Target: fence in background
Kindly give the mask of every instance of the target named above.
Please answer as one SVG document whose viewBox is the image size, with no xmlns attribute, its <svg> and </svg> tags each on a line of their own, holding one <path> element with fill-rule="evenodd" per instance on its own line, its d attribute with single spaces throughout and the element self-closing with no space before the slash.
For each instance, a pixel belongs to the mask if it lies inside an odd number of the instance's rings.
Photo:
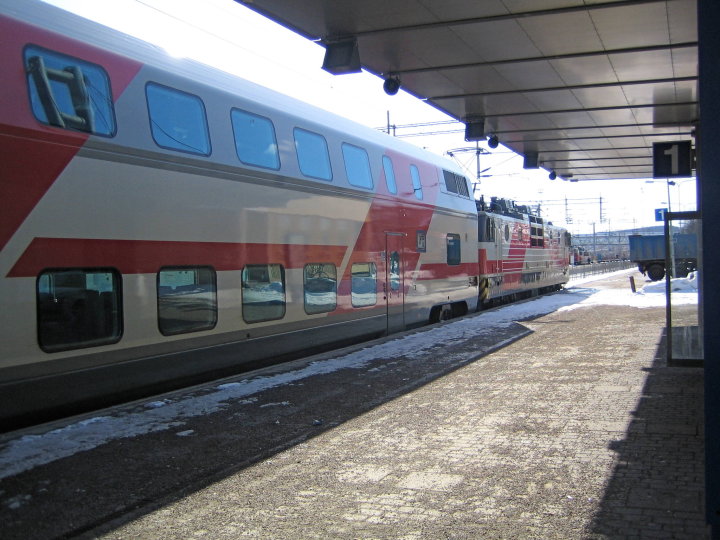
<svg viewBox="0 0 720 540">
<path fill-rule="evenodd" d="M 607 262 L 602 262 L 573 266 L 570 270 L 570 278 L 581 278 L 592 275 L 608 273 L 625 269 L 634 268 L 638 265 L 631 261 L 611 261 Z"/>
</svg>

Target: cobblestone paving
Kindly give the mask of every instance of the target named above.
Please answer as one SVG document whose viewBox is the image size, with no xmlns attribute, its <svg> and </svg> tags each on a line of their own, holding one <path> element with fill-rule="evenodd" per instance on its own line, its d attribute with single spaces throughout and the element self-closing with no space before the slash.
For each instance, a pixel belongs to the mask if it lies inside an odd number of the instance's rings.
<svg viewBox="0 0 720 540">
<path fill-rule="evenodd" d="M 508 346 L 275 455 L 109 532 L 105 538 L 396 538 L 400 539 L 551 538 L 704 538 L 703 500 L 702 369 L 666 367 L 656 356 L 664 321 L 664 310 L 597 306 L 558 312 L 524 324 L 534 333 Z M 627 286 L 624 277 L 606 286 Z"/>
</svg>

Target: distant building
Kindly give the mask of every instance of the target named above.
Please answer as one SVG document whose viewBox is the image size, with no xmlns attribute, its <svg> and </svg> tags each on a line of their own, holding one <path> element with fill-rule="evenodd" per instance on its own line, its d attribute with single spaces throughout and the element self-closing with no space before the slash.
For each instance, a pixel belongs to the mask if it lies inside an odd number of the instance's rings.
<svg viewBox="0 0 720 540">
<path fill-rule="evenodd" d="M 588 257 L 592 261 L 615 260 L 621 260 L 628 259 L 629 255 L 629 245 L 628 236 L 632 234 L 641 234 L 646 235 L 663 234 L 663 225 L 658 226 L 612 231 L 599 231 L 595 233 L 583 234 L 576 234 L 572 235 L 572 244 L 579 256 L 577 261 L 582 263 L 587 262 Z"/>
</svg>

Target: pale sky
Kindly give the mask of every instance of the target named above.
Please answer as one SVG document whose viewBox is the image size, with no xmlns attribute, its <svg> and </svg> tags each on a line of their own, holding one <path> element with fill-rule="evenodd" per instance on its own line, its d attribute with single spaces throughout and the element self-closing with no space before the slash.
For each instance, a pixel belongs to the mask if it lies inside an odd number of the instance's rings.
<svg viewBox="0 0 720 540">
<path fill-rule="evenodd" d="M 402 91 L 395 96 L 386 96 L 380 79 L 367 73 L 333 76 L 321 69 L 324 49 L 231 0 L 44 0 L 55 5 L 160 46 L 174 56 L 192 58 L 374 128 L 386 126 L 389 111 L 391 123 L 399 125 L 429 122 L 446 122 L 453 119 Z M 480 155 L 480 169 L 485 171 L 475 194 L 483 194 L 488 201 L 491 196 L 500 196 L 524 202 L 544 201 L 543 216 L 557 224 L 566 224 L 572 233 L 592 232 L 592 227 L 604 231 L 654 225 L 654 209 L 668 206 L 668 189 L 664 179 L 647 183 L 643 180 L 566 182 L 561 180 L 549 181 L 547 171 L 523 170 L 521 158 L 502 146 L 492 150 L 481 144 L 491 155 Z M 477 169 L 474 143 L 465 143 L 461 123 L 426 128 L 430 131 L 459 130 L 455 134 L 409 137 L 404 140 L 442 155 L 453 149 L 453 158 L 475 182 Z M 695 209 L 695 180 L 681 179 L 669 190 L 672 211 Z"/>
</svg>

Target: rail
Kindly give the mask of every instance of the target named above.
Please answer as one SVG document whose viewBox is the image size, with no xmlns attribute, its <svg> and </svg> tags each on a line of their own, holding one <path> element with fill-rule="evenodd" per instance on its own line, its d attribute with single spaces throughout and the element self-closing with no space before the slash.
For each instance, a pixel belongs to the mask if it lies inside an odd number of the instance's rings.
<svg viewBox="0 0 720 540">
<path fill-rule="evenodd" d="M 638 266 L 633 261 L 609 261 L 607 262 L 600 262 L 582 265 L 573 266 L 570 270 L 570 278 L 580 278 L 593 275 L 607 273 L 632 268 Z"/>
</svg>

